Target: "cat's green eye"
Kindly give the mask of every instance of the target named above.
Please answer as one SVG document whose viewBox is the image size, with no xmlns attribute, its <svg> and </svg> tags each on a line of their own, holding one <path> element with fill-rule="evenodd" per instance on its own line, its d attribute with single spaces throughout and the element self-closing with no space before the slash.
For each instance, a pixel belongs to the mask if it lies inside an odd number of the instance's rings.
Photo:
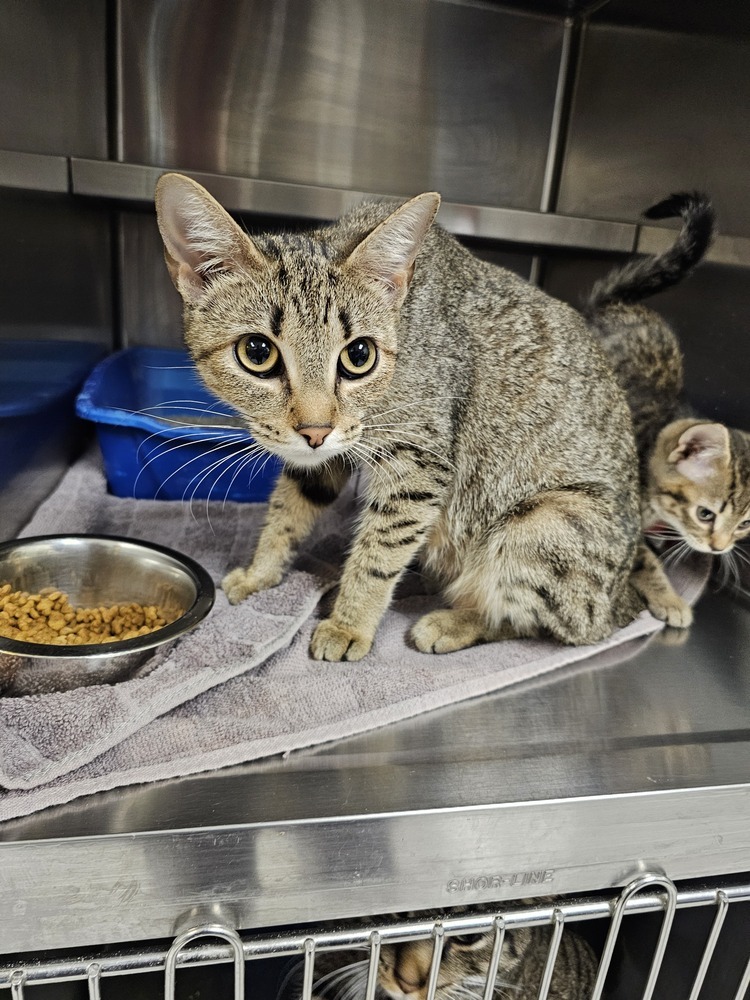
<svg viewBox="0 0 750 1000">
<path fill-rule="evenodd" d="M 338 363 L 339 373 L 347 378 L 353 379 L 361 377 L 369 373 L 375 366 L 378 357 L 376 346 L 370 338 L 358 338 L 347 345 L 340 353 Z"/>
<path fill-rule="evenodd" d="M 273 342 L 266 337 L 258 334 L 250 334 L 241 338 L 235 345 L 235 355 L 239 364 L 249 372 L 259 377 L 271 377 L 277 374 L 281 367 L 281 359 L 279 350 Z"/>
</svg>

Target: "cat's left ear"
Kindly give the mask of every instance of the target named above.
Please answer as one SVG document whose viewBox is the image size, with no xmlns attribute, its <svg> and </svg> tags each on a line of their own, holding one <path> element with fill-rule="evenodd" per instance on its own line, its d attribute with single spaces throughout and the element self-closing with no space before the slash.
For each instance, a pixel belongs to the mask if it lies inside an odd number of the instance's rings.
<svg viewBox="0 0 750 1000">
<path fill-rule="evenodd" d="M 676 446 L 668 456 L 668 462 L 673 463 L 679 473 L 692 480 L 703 480 L 715 474 L 728 464 L 730 457 L 729 433 L 724 425 L 717 423 L 694 424 L 679 436 Z"/>
<path fill-rule="evenodd" d="M 352 252 L 347 259 L 346 266 L 356 269 L 385 290 L 395 306 L 400 306 L 405 298 L 414 270 L 415 261 L 440 205 L 440 195 L 434 192 L 419 195 L 402 205 L 375 228 Z"/>
</svg>

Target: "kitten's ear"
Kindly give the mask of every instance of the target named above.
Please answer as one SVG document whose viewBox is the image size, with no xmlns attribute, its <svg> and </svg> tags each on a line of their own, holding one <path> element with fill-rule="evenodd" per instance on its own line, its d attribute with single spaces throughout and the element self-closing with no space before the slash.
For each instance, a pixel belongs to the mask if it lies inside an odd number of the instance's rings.
<svg viewBox="0 0 750 1000">
<path fill-rule="evenodd" d="M 180 174 L 168 173 L 161 177 L 156 185 L 155 198 L 158 225 L 165 247 L 165 259 L 173 282 L 185 301 L 195 305 L 200 300 L 212 277 L 219 273 L 254 269 L 264 265 L 264 259 L 246 235 L 223 208 L 200 184 Z"/>
<path fill-rule="evenodd" d="M 691 426 L 680 435 L 674 448 L 669 455 L 667 461 L 674 464 L 679 473 L 692 480 L 702 480 L 708 478 L 727 466 L 730 456 L 729 433 L 724 425 L 717 423 L 706 423 Z"/>
<path fill-rule="evenodd" d="M 405 203 L 378 225 L 354 250 L 348 257 L 346 264 L 362 273 L 370 280 L 385 288 L 396 306 L 400 306 L 406 295 L 414 270 L 414 263 L 440 205 L 440 195 L 434 192 L 422 194 Z"/>
</svg>

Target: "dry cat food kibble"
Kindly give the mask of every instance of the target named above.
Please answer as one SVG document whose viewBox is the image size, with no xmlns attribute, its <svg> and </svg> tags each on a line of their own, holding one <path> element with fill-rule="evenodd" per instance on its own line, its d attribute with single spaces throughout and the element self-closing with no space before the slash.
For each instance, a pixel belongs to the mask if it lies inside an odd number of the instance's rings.
<svg viewBox="0 0 750 1000">
<path fill-rule="evenodd" d="M 177 615 L 170 616 L 162 609 L 153 605 L 145 606 L 135 602 L 126 604 L 88 608 L 74 608 L 67 595 L 58 590 L 47 588 L 37 593 L 13 591 L 9 583 L 0 586 L 0 636 L 27 642 L 67 645 L 80 645 L 123 640 L 151 633 L 174 621 Z"/>
</svg>

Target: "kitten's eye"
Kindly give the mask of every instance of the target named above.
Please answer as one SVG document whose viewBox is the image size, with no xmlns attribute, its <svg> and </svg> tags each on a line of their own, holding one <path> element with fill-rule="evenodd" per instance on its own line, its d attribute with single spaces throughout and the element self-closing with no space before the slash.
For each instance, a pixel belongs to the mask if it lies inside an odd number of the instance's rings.
<svg viewBox="0 0 750 1000">
<path fill-rule="evenodd" d="M 486 935 L 479 933 L 475 934 L 456 935 L 450 937 L 450 941 L 455 944 L 464 947 L 471 947 L 479 943 Z"/>
<path fill-rule="evenodd" d="M 750 528 L 750 519 L 747 519 L 740 522 L 737 526 L 737 530 L 744 531 Z"/>
<path fill-rule="evenodd" d="M 258 334 L 250 334 L 241 338 L 235 346 L 235 355 L 239 364 L 249 372 L 260 377 L 270 377 L 277 374 L 281 367 L 281 361 L 279 349 L 267 338 Z"/>
<path fill-rule="evenodd" d="M 362 377 L 373 369 L 377 361 L 377 350 L 373 341 L 368 338 L 358 338 L 346 346 L 341 352 L 338 363 L 338 368 L 341 375 L 350 379 Z"/>
<path fill-rule="evenodd" d="M 712 522 L 715 518 L 715 513 L 709 509 L 702 506 L 698 506 L 696 511 L 696 515 L 699 521 L 706 522 Z"/>
</svg>

